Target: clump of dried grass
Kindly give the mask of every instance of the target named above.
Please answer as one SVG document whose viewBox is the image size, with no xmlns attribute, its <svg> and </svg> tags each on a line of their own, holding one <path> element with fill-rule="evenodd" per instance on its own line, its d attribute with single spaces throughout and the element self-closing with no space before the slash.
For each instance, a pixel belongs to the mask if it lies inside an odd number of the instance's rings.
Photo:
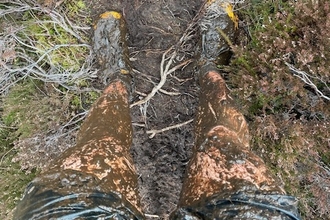
<svg viewBox="0 0 330 220">
<path fill-rule="evenodd" d="M 10 219 L 10 215 L 26 184 L 35 176 L 36 170 L 42 169 L 60 153 L 75 143 L 75 133 L 79 127 L 79 123 L 85 116 L 87 111 L 84 107 L 88 106 L 98 95 L 98 90 L 89 87 L 90 83 L 96 76 L 97 71 L 93 65 L 93 57 L 89 40 L 90 20 L 85 2 L 81 0 L 65 1 L 59 1 L 51 7 L 44 4 L 55 1 L 16 0 L 0 2 L 0 130 L 0 188 L 1 194 L 0 219 Z"/>
<path fill-rule="evenodd" d="M 0 33 L 0 94 L 4 108 L 1 116 L 3 123 L 16 129 L 15 135 L 16 140 L 15 145 L 19 152 L 15 161 L 20 161 L 23 169 L 43 168 L 52 157 L 67 148 L 79 126 L 78 122 L 83 119 L 87 111 L 82 109 L 83 101 L 78 98 L 87 95 L 90 99 L 97 90 L 86 88 L 90 80 L 96 77 L 97 70 L 93 67 L 93 57 L 91 47 L 88 41 L 89 19 L 86 13 L 86 7 L 83 1 L 66 1 L 56 6 L 56 10 L 32 0 L 20 0 L 0 3 L 0 27 L 4 31 Z M 75 21 L 85 22 L 79 26 Z M 75 108 L 81 108 L 75 112 Z M 74 18 L 79 15 L 79 19 Z"/>
</svg>

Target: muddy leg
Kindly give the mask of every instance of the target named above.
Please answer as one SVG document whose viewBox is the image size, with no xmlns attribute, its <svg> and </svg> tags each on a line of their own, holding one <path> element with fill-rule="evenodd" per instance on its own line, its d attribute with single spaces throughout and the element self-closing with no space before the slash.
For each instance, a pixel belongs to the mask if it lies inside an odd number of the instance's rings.
<svg viewBox="0 0 330 220">
<path fill-rule="evenodd" d="M 94 35 L 98 39 L 95 47 L 100 64 L 105 66 L 101 74 L 105 83 L 110 78 L 110 83 L 105 89 L 101 96 L 92 107 L 79 132 L 76 145 L 65 152 L 51 165 L 48 170 L 32 181 L 28 187 L 22 200 L 19 204 L 14 219 L 49 219 L 53 218 L 70 219 L 84 218 L 93 219 L 142 219 L 137 189 L 137 176 L 130 153 L 130 149 L 132 142 L 132 129 L 128 97 L 130 88 L 128 66 L 124 59 L 126 55 L 123 45 L 124 38 L 121 29 L 123 22 L 119 13 L 115 12 L 109 12 L 102 14 Z"/>
<path fill-rule="evenodd" d="M 130 149 L 132 142 L 132 129 L 127 90 L 121 81 L 117 81 L 112 83 L 105 89 L 103 94 L 96 102 L 91 109 L 89 114 L 84 122 L 78 135 L 77 145 L 73 148 L 69 149 L 55 164 L 52 170 L 75 170 L 96 177 L 99 181 L 96 187 L 105 192 L 110 192 L 114 191 L 119 193 L 136 207 L 139 207 L 139 203 L 137 189 L 137 176 L 130 153 Z"/>
<path fill-rule="evenodd" d="M 196 201 L 218 193 L 225 195 L 229 195 L 240 191 L 253 190 L 258 190 L 270 192 L 284 193 L 283 189 L 280 188 L 267 170 L 262 160 L 249 150 L 249 136 L 248 127 L 243 115 L 233 106 L 231 98 L 228 94 L 224 80 L 216 71 L 212 70 L 207 73 L 201 80 L 200 102 L 195 122 L 196 144 L 193 156 L 188 167 L 187 177 L 184 183 L 180 204 L 190 205 Z"/>
<path fill-rule="evenodd" d="M 264 210 L 260 207 L 267 204 L 274 206 L 278 205 L 278 209 L 283 208 L 277 203 L 272 202 L 279 200 L 288 206 L 293 202 L 291 197 L 283 196 L 285 193 L 272 176 L 261 159 L 249 150 L 249 134 L 247 124 L 243 116 L 234 106 L 231 98 L 228 94 L 225 83 L 223 79 L 211 65 L 203 67 L 202 71 L 206 74 L 200 78 L 200 84 L 201 88 L 200 95 L 200 101 L 195 123 L 196 140 L 193 155 L 189 163 L 185 179 L 183 185 L 177 213 L 173 215 L 176 218 L 199 217 L 203 219 L 206 217 L 215 218 L 224 218 L 228 217 L 241 219 L 250 216 L 251 218 L 258 217 L 280 216 L 282 215 L 273 210 Z M 257 204 L 256 206 L 250 205 L 250 203 Z"/>
<path fill-rule="evenodd" d="M 136 219 L 142 219 L 143 217 L 140 213 L 140 207 L 137 189 L 137 176 L 129 150 L 130 150 L 132 139 L 132 131 L 128 100 L 128 94 L 124 83 L 118 80 L 113 82 L 106 88 L 101 96 L 92 107 L 89 114 L 84 122 L 78 135 L 77 145 L 69 149 L 60 156 L 58 160 L 53 163 L 48 170 L 32 181 L 28 187 L 22 200 L 18 206 L 15 215 L 15 219 L 30 219 L 32 216 L 46 219 L 63 217 L 64 218 L 84 218 L 82 217 L 90 218 L 115 216 Z"/>
<path fill-rule="evenodd" d="M 266 167 L 263 161 L 249 149 L 249 133 L 247 124 L 243 116 L 235 107 L 232 99 L 228 94 L 224 80 L 217 71 L 216 64 L 227 65 L 230 48 L 229 44 L 235 39 L 236 28 L 238 27 L 238 19 L 233 11 L 232 1 L 226 0 L 211 0 L 205 2 L 199 22 L 201 37 L 201 51 L 199 62 L 202 68 L 199 76 L 201 91 L 200 89 L 199 105 L 195 121 L 195 144 L 192 157 L 187 167 L 186 173 L 177 210 L 170 216 L 175 219 L 296 219 L 296 200 L 292 197 L 286 196 L 284 190 L 280 187 Z"/>
</svg>

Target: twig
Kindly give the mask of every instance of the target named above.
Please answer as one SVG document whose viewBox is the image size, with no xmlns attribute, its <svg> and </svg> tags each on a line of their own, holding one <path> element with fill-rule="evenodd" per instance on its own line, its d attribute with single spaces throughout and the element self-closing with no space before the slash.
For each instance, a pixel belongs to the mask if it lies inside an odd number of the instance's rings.
<svg viewBox="0 0 330 220">
<path fill-rule="evenodd" d="M 187 121 L 182 123 L 171 126 L 158 130 L 150 130 L 145 133 L 150 134 L 152 134 L 148 137 L 150 138 L 153 138 L 156 134 L 161 133 L 165 131 L 167 131 L 173 129 L 178 128 L 187 124 L 191 123 L 194 119 L 191 119 Z"/>
<path fill-rule="evenodd" d="M 0 128 L 9 129 L 18 129 L 16 128 L 17 127 L 7 126 L 0 124 Z"/>
<path fill-rule="evenodd" d="M 182 94 L 178 92 L 170 92 L 163 89 L 159 89 L 159 93 L 160 92 L 167 95 L 172 96 L 176 96 Z M 146 97 L 148 95 L 145 93 L 143 93 L 135 90 L 135 93 L 142 96 Z M 151 80 L 149 76 L 145 76 L 148 80 L 149 81 L 154 85 L 156 85 L 156 83 L 155 82 Z M 174 75 L 173 78 L 175 77 Z"/>
<path fill-rule="evenodd" d="M 13 146 L 10 150 L 9 150 L 4 154 L 2 156 L 0 160 L 0 166 L 1 166 L 4 159 L 14 148 Z"/>
<path fill-rule="evenodd" d="M 0 84 L 0 94 L 6 94 L 12 85 L 28 77 L 40 80 L 44 82 L 53 82 L 58 84 L 71 91 L 79 91 L 80 88 L 74 83 L 82 80 L 92 78 L 96 76 L 96 70 L 92 68 L 93 60 L 93 56 L 91 46 L 84 42 L 83 37 L 84 33 L 81 32 L 91 28 L 86 26 L 84 27 L 75 25 L 64 15 L 54 10 L 50 11 L 49 9 L 36 5 L 34 1 L 25 0 L 23 1 L 17 0 L 17 1 L 2 5 L 4 8 L 0 12 L 0 18 L 15 13 L 28 13 L 33 19 L 35 25 L 39 25 L 46 37 L 50 34 L 46 25 L 50 24 L 57 34 L 61 34 L 63 30 L 69 36 L 73 37 L 80 43 L 56 44 L 56 41 L 52 42 L 45 46 L 40 44 L 30 33 L 25 31 L 30 26 L 22 24 L 16 24 L 10 27 L 8 26 L 4 28 L 4 32 L 0 34 L 0 42 L 2 42 L 4 48 L 14 46 L 15 56 L 12 60 L 1 60 L 1 50 L 0 53 Z M 86 59 L 79 70 L 64 66 L 60 63 L 57 65 L 52 65 L 55 63 L 51 54 L 64 48 L 70 50 L 74 47 L 84 48 Z M 73 57 L 78 66 L 80 61 Z M 39 14 L 44 14 L 41 21 Z"/>
<path fill-rule="evenodd" d="M 329 101 L 330 101 L 330 97 L 327 96 L 322 93 L 312 81 L 311 78 L 313 78 L 320 81 L 329 89 L 329 86 L 321 79 L 317 77 L 314 77 L 310 75 L 303 71 L 299 70 L 292 65 L 286 62 L 285 63 L 293 74 L 295 76 L 299 78 L 305 83 L 314 89 L 317 94 L 321 97 Z"/>
<path fill-rule="evenodd" d="M 146 214 L 145 215 L 146 217 L 155 218 L 160 218 L 158 215 Z"/>
<path fill-rule="evenodd" d="M 160 89 L 159 91 L 164 94 L 171 96 L 176 96 L 181 94 L 182 93 L 176 92 L 169 92 L 163 89 Z"/>
<path fill-rule="evenodd" d="M 78 123 L 79 122 L 83 120 L 84 120 L 87 115 L 89 111 L 84 111 L 84 112 L 77 114 L 70 119 L 66 124 L 62 126 L 60 130 L 61 132 L 67 127 L 74 125 L 76 126 Z"/>
<path fill-rule="evenodd" d="M 162 87 L 165 84 L 167 75 L 171 74 L 171 73 L 180 68 L 185 66 L 192 62 L 192 59 L 189 59 L 170 69 L 171 66 L 174 61 L 174 59 L 177 59 L 177 56 L 179 52 L 184 52 L 186 51 L 182 48 L 185 48 L 185 44 L 190 40 L 192 39 L 197 28 L 198 21 L 202 15 L 203 13 L 203 8 L 202 6 L 200 10 L 190 23 L 178 42 L 173 46 L 171 46 L 168 50 L 164 52 L 162 56 L 162 60 L 160 66 L 160 77 L 161 77 L 160 81 L 157 85 L 153 87 L 152 91 L 143 99 L 130 105 L 131 108 L 137 105 L 140 105 L 145 103 L 149 101 Z M 180 60 L 184 60 L 184 57 L 181 59 Z M 167 64 L 165 65 L 166 60 Z M 204 3 L 205 4 L 206 0 Z"/>
<path fill-rule="evenodd" d="M 131 108 L 137 105 L 139 105 L 143 104 L 147 102 L 162 88 L 166 81 L 168 75 L 172 73 L 178 69 L 192 62 L 192 60 L 190 59 L 183 62 L 170 69 L 171 66 L 177 53 L 174 51 L 169 58 L 166 57 L 167 54 L 171 51 L 172 51 L 172 47 L 166 51 L 162 56 L 162 59 L 160 67 L 160 77 L 161 77 L 160 81 L 145 98 L 134 103 L 130 105 Z M 168 59 L 169 59 L 166 65 L 165 66 L 165 61 Z"/>
</svg>

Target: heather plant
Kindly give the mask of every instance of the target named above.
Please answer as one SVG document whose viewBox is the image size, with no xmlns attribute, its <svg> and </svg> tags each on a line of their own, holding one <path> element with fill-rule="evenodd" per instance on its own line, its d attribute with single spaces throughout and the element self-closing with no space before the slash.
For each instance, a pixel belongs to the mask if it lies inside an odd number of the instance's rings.
<svg viewBox="0 0 330 220">
<path fill-rule="evenodd" d="M 329 189 L 330 169 L 330 144 L 329 140 L 330 112 L 329 96 L 330 92 L 330 70 L 326 60 L 329 56 L 330 40 L 330 3 L 326 1 L 267 1 L 255 3 L 250 5 L 245 5 L 246 9 L 240 12 L 250 37 L 248 43 L 243 42 L 233 48 L 235 57 L 232 61 L 230 71 L 234 73 L 228 76 L 231 87 L 238 100 L 242 110 L 249 121 L 251 128 L 253 150 L 265 160 L 289 193 L 297 196 L 300 202 L 300 211 L 305 219 L 327 219 L 330 213 L 330 193 Z"/>
<path fill-rule="evenodd" d="M 327 60 L 330 55 L 330 3 L 326 1 L 303 0 L 293 1 L 250 0 L 243 4 L 239 11 L 241 20 L 240 25 L 245 31 L 247 38 L 241 37 L 237 45 L 233 47 L 234 56 L 229 67 L 224 69 L 231 72 L 225 76 L 230 87 L 250 125 L 253 150 L 263 158 L 287 191 L 299 199 L 300 211 L 304 219 L 327 219 L 330 214 L 330 130 L 330 108 L 329 99 L 330 71 Z M 54 1 L 46 1 L 19 0 L 0 4 L 0 46 L 0 120 L 0 191 L 5 193 L 1 194 L 0 218 L 8 219 L 25 186 L 51 159 L 74 143 L 74 135 L 87 112 L 88 106 L 98 97 L 98 91 L 91 88 L 89 79 L 95 77 L 96 70 L 92 66 L 93 61 L 88 36 L 90 20 L 85 2 L 80 0 Z"/>
</svg>

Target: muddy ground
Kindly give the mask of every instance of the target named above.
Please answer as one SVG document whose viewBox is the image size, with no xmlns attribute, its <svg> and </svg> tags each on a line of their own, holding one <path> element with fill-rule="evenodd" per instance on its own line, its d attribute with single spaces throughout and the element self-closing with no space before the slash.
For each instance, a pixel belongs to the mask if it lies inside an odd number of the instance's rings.
<svg viewBox="0 0 330 220">
<path fill-rule="evenodd" d="M 252 138 L 251 145 L 256 154 L 262 157 L 270 169 L 281 181 L 290 195 L 295 195 L 299 200 L 299 208 L 304 219 L 329 219 L 330 190 L 329 91 L 329 71 L 328 67 L 329 47 L 330 8 L 328 1 L 268 1 L 247 1 L 242 5 L 238 5 L 235 9 L 240 9 L 239 36 L 232 48 L 235 56 L 228 67 L 222 66 L 224 77 L 230 88 L 249 124 Z M 192 62 L 169 75 L 164 86 L 148 103 L 131 107 L 134 132 L 134 142 L 132 152 L 139 176 L 139 190 L 144 212 L 149 219 L 166 219 L 175 208 L 179 197 L 186 165 L 191 155 L 191 149 L 194 143 L 193 122 L 160 133 L 150 138 L 150 131 L 162 129 L 193 120 L 198 102 L 199 87 L 194 76 L 199 72 L 196 62 L 200 48 L 198 31 L 192 33 L 192 38 L 181 47 L 177 44 L 201 6 L 202 0 L 96 0 L 87 1 L 37 0 L 47 10 L 53 6 L 67 16 L 77 19 L 75 23 L 89 26 L 81 32 L 84 36 L 90 26 L 90 18 L 86 11 L 85 4 L 91 11 L 91 16 L 94 24 L 100 14 L 109 10 L 116 10 L 122 12 L 128 26 L 128 44 L 135 82 L 135 89 L 131 97 L 131 104 L 143 99 L 160 80 L 160 65 L 163 53 L 174 44 L 181 51 L 171 65 L 173 67 L 192 58 Z M 97 94 L 105 86 L 97 80 L 92 80 L 92 92 L 81 93 L 80 88 L 65 96 L 57 94 L 61 86 L 45 83 L 45 88 L 29 79 L 13 88 L 12 96 L 5 97 L 6 108 L 0 107 L 1 118 L 0 141 L 2 145 L 0 162 L 1 166 L 0 186 L 1 192 L 0 219 L 11 219 L 12 209 L 21 196 L 21 192 L 34 175 L 36 168 L 42 169 L 64 149 L 74 144 L 74 132 L 79 126 L 66 123 L 77 114 L 80 122 L 81 115 L 86 113 Z M 19 21 L 13 29 L 9 21 L 15 21 L 16 16 L 4 20 L 9 32 L 2 36 L 3 42 L 12 46 L 12 31 L 21 26 Z M 311 86 L 297 77 L 297 73 L 308 74 L 314 80 Z M 58 33 L 50 42 L 56 44 L 70 35 Z M 39 41 L 45 41 L 32 31 L 35 25 L 30 24 L 25 30 Z M 60 135 L 67 129 L 73 133 L 62 139 Z M 34 5 L 35 0 L 22 0 L 22 4 Z M 25 45 L 18 45 L 17 51 L 26 51 Z M 16 64 L 8 54 L 8 65 Z M 94 79 L 94 66 L 88 76 Z M 315 85 L 319 86 L 319 92 L 323 93 L 322 98 L 316 90 Z M 33 138 L 24 138 L 22 131 L 29 135 Z M 87 84 L 83 81 L 76 84 L 83 87 Z M 18 1 L 3 1 L 13 5 Z M 92 59 L 88 60 L 87 65 L 93 65 Z M 37 20 L 42 23 L 50 17 Z M 48 128 L 46 133 L 43 128 L 44 123 Z M 21 101 L 22 93 L 27 95 Z M 56 54 L 51 61 L 60 56 Z M 35 94 L 39 90 L 43 95 Z M 38 53 L 33 53 L 38 60 Z M 39 122 L 39 118 L 46 119 Z M 34 118 L 38 119 L 36 124 Z"/>
<path fill-rule="evenodd" d="M 193 118 L 198 100 L 198 87 L 194 76 L 197 68 L 194 62 L 184 68 L 176 71 L 168 77 L 163 89 L 169 92 L 176 93 L 170 95 L 159 92 L 148 103 L 132 108 L 132 118 L 134 130 L 134 135 L 132 151 L 139 176 L 139 190 L 144 212 L 148 215 L 156 215 L 165 219 L 176 207 L 180 192 L 185 168 L 190 156 L 193 143 L 193 123 L 157 134 L 152 138 L 145 132 L 155 129 L 161 129 L 188 121 Z M 128 42 L 135 83 L 135 91 L 132 97 L 132 102 L 138 101 L 151 91 L 153 87 L 160 79 L 160 66 L 162 55 L 167 49 L 176 44 L 197 12 L 202 4 L 201 0 L 194 1 L 190 0 L 157 0 L 153 1 L 137 0 L 93 0 L 91 3 L 93 20 L 97 19 L 98 15 L 108 10 L 116 10 L 122 12 L 127 22 L 129 38 Z M 188 57 L 195 57 L 197 38 L 186 45 Z"/>
</svg>

